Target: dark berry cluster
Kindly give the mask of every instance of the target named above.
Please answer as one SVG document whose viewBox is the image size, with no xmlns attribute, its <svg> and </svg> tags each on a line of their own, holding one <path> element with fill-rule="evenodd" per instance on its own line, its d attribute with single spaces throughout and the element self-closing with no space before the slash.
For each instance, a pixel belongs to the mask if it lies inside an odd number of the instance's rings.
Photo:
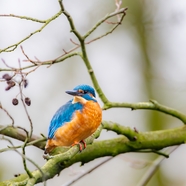
<svg viewBox="0 0 186 186">
<path fill-rule="evenodd" d="M 12 76 L 11 76 L 7 73 L 3 75 L 2 78 L 3 79 L 6 81 L 7 85 L 8 86 L 4 89 L 7 91 L 14 87 L 15 86 L 17 82 L 14 80 Z M 26 88 L 28 85 L 28 81 L 27 79 L 23 79 L 20 84 L 21 84 L 22 87 Z M 29 97 L 25 97 L 24 100 L 25 104 L 28 106 L 32 105 L 31 104 L 31 99 Z M 16 106 L 17 105 L 19 104 L 19 100 L 17 98 L 13 98 L 12 103 L 12 104 Z"/>
<path fill-rule="evenodd" d="M 11 89 L 11 88 L 15 86 L 15 82 L 13 81 L 11 76 L 9 74 L 5 74 L 1 77 L 4 79 L 5 79 L 8 86 L 4 89 L 7 91 Z"/>
</svg>

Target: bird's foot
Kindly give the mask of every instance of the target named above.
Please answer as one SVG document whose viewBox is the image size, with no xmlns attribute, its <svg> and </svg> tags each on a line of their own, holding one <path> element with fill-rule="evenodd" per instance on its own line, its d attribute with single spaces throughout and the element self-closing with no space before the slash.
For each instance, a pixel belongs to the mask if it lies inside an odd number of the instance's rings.
<svg viewBox="0 0 186 186">
<path fill-rule="evenodd" d="M 84 147 L 84 150 L 86 148 L 86 144 L 84 140 L 82 140 L 79 142 L 74 142 L 74 144 L 72 144 L 72 146 L 77 145 L 79 146 L 79 151 L 81 152 L 83 150 L 81 142 L 83 143 Z"/>
<path fill-rule="evenodd" d="M 84 146 L 84 150 L 86 147 L 86 142 L 83 140 L 79 141 L 82 142 Z"/>
</svg>

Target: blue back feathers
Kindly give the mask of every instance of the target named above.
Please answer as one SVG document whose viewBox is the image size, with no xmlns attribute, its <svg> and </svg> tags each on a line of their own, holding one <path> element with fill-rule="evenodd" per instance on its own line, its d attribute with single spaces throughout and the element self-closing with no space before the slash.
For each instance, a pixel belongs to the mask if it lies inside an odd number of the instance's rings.
<svg viewBox="0 0 186 186">
<path fill-rule="evenodd" d="M 81 110 L 83 107 L 83 105 L 79 103 L 72 104 L 72 100 L 71 100 L 64 105 L 60 107 L 53 117 L 50 124 L 48 134 L 48 138 L 50 139 L 54 137 L 55 131 L 65 123 L 70 121 L 74 112 L 77 110 Z"/>
<path fill-rule="evenodd" d="M 81 111 L 83 107 L 83 105 L 79 103 L 72 104 L 72 100 L 70 100 L 64 105 L 60 107 L 53 117 L 50 123 L 48 134 L 48 138 L 51 139 L 53 138 L 56 131 L 56 130 L 67 122 L 71 121 L 73 114 L 76 110 L 80 110 Z M 80 89 L 84 91 L 86 93 L 82 95 L 83 98 L 87 100 L 92 100 L 96 102 L 97 102 L 96 99 L 93 99 L 96 97 L 94 89 L 91 86 L 87 85 L 79 85 L 74 88 L 74 90 L 78 90 Z M 94 97 L 94 98 L 89 95 L 88 93 L 91 93 Z"/>
</svg>

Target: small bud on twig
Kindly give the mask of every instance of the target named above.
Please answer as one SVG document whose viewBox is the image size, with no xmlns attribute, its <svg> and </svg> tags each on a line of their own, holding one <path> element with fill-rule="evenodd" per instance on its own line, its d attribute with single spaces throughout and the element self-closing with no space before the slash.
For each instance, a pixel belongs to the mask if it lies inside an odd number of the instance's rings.
<svg viewBox="0 0 186 186">
<path fill-rule="evenodd" d="M 24 78 L 23 83 L 24 88 L 26 88 L 28 85 L 28 81 L 29 80 L 25 79 Z"/>
</svg>

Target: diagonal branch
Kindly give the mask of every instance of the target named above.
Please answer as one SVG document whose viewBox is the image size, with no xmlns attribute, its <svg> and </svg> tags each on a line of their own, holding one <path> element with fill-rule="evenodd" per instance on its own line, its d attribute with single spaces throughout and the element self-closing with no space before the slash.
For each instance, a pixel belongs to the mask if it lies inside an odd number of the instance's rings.
<svg viewBox="0 0 186 186">
<path fill-rule="evenodd" d="M 2 109 L 7 115 L 11 120 L 12 122 L 12 126 L 14 126 L 14 119 L 13 118 L 5 108 L 4 109 L 1 103 L 0 104 L 0 109 Z"/>
<path fill-rule="evenodd" d="M 95 26 L 93 26 L 93 28 L 88 31 L 83 37 L 85 39 L 89 36 L 103 23 L 108 19 L 117 15 L 122 14 L 122 16 L 119 21 L 115 26 L 114 29 L 116 29 L 123 20 L 123 19 L 126 14 L 126 12 L 128 8 L 123 8 L 119 10 L 110 14 L 106 15 L 104 18 L 97 22 Z"/>
<path fill-rule="evenodd" d="M 156 159 L 155 160 L 152 164 L 143 175 L 139 182 L 138 181 L 137 186 L 143 186 L 147 184 L 152 177 L 159 167 L 161 163 L 165 158 L 165 157 L 160 156 Z M 170 154 L 178 148 L 178 146 L 175 146 L 166 150 L 166 153 Z"/>
<path fill-rule="evenodd" d="M 37 64 L 30 65 L 25 67 L 23 67 L 19 69 L 14 69 L 17 70 L 21 71 L 27 69 L 32 68 L 43 65 L 47 65 L 51 66 L 51 64 L 56 64 L 62 62 L 68 58 L 79 55 L 81 55 L 77 52 L 76 52 L 69 54 L 64 56 L 64 55 L 61 56 L 55 59 L 44 61 Z M 13 70 L 12 68 L 6 69 L 1 69 L 0 67 L 0 72 L 3 71 L 13 71 Z"/>
<path fill-rule="evenodd" d="M 75 27 L 74 22 L 71 16 L 65 9 L 62 1 L 64 0 L 58 0 L 59 4 L 61 8 L 62 13 L 66 16 L 69 22 L 71 29 L 70 33 L 71 32 L 73 32 L 79 40 L 80 41 L 84 40 L 83 39 L 82 37 Z"/>
<path fill-rule="evenodd" d="M 3 49 L 0 49 L 0 53 L 3 52 L 11 52 L 13 51 L 22 43 L 37 33 L 41 32 L 47 25 L 58 17 L 62 14 L 62 11 L 61 10 L 53 16 L 47 20 L 45 22 L 41 28 L 31 33 L 27 36 L 18 42 L 7 47 Z"/>
</svg>

